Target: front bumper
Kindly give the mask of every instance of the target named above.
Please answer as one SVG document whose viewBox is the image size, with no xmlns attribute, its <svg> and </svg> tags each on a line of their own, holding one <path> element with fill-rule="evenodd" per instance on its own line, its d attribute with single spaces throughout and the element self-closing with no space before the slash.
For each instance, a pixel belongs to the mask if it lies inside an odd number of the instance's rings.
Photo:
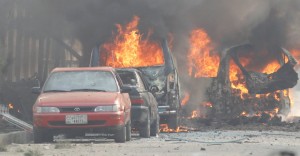
<svg viewBox="0 0 300 156">
<path fill-rule="evenodd" d="M 34 113 L 33 118 L 34 127 L 44 128 L 51 129 L 66 129 L 79 128 L 83 129 L 96 128 L 113 127 L 116 126 L 125 125 L 125 117 L 124 112 L 81 112 L 79 113 Z M 76 115 L 87 115 L 88 123 L 86 124 L 66 124 L 65 119 L 66 121 L 66 115 L 71 115 L 69 114 Z"/>
</svg>

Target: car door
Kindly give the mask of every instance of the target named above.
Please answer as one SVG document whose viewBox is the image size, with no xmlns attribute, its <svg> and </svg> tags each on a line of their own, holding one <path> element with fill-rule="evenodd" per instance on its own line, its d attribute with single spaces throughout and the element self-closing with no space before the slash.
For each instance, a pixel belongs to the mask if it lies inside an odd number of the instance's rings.
<svg viewBox="0 0 300 156">
<path fill-rule="evenodd" d="M 149 91 L 149 87 L 145 80 L 144 79 L 142 73 L 138 72 L 137 73 L 137 74 L 140 80 L 141 85 L 142 84 L 144 91 L 144 92 L 147 96 L 150 108 L 151 108 L 151 115 L 152 119 L 151 117 L 152 120 L 156 119 L 156 116 L 158 112 L 158 108 L 157 105 L 158 105 L 155 98 L 151 92 Z"/>
<path fill-rule="evenodd" d="M 125 108 L 126 121 L 130 119 L 131 115 L 130 113 L 132 112 L 130 112 L 131 108 L 131 103 L 130 98 L 128 93 L 121 93 L 122 96 L 125 103 L 124 110 Z M 118 74 L 115 73 L 117 81 L 119 85 L 120 88 L 120 90 L 123 85 L 122 81 L 121 80 L 121 79 Z"/>
</svg>

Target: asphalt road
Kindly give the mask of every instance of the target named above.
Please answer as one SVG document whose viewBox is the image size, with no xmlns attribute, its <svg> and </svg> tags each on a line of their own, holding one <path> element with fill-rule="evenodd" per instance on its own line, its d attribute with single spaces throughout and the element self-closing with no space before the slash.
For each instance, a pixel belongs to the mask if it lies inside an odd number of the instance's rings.
<svg viewBox="0 0 300 156">
<path fill-rule="evenodd" d="M 205 132 L 168 133 L 162 133 L 157 137 L 153 137 L 148 139 L 144 138 L 140 138 L 134 135 L 132 141 L 124 143 L 116 143 L 112 140 L 100 139 L 96 139 L 90 140 L 86 139 L 68 140 L 60 140 L 51 144 L 13 144 L 6 147 L 8 151 L 4 152 L 0 152 L 0 156 L 23 156 L 28 153 L 32 156 L 37 156 L 41 155 L 48 156 L 100 156 L 110 156 L 114 155 L 127 156 L 137 156 L 141 155 L 154 156 L 168 156 L 166 155 L 184 156 L 188 155 L 195 156 L 270 156 L 282 155 L 285 156 L 300 155 L 300 132 L 267 131 L 209 131 Z"/>
</svg>

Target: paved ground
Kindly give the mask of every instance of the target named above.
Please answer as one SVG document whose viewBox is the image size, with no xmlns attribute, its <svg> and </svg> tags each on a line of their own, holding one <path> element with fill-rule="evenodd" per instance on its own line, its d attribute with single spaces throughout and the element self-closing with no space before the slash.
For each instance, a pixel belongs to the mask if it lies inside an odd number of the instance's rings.
<svg viewBox="0 0 300 156">
<path fill-rule="evenodd" d="M 213 156 L 211 155 L 221 156 L 274 156 L 281 151 L 291 152 L 296 155 L 300 154 L 300 132 L 267 131 L 212 131 L 210 132 L 200 132 L 178 133 L 163 133 L 158 137 L 153 137 L 149 139 L 142 139 L 137 136 L 133 137 L 132 141 L 122 144 L 113 142 L 113 140 L 107 140 L 101 139 L 97 141 L 89 141 L 81 140 L 81 142 L 61 142 L 50 144 L 14 144 L 7 146 L 7 152 L 0 152 L 0 155 L 7 156 L 22 156 L 26 153 L 35 153 L 36 155 L 53 156 L 86 156 L 84 155 L 95 156 L 102 155 L 100 156 L 122 155 L 131 156 L 129 155 L 137 156 L 141 155 L 154 156 L 164 156 L 171 155 L 184 156 L 188 155 L 195 156 Z"/>
</svg>

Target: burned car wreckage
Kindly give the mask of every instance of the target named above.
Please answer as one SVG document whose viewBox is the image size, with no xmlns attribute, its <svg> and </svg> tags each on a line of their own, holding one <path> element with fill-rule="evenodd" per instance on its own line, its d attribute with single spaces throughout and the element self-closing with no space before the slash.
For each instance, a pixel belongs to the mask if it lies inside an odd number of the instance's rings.
<svg viewBox="0 0 300 156">
<path fill-rule="evenodd" d="M 160 45 L 163 54 L 164 64 L 151 66 L 134 67 L 143 73 L 145 79 L 150 87 L 153 86 L 158 86 L 158 91 L 153 94 L 157 100 L 159 113 L 160 117 L 160 123 L 164 123 L 168 124 L 169 128 L 176 129 L 179 125 L 179 112 L 181 108 L 180 101 L 180 86 L 177 69 L 175 60 L 170 51 L 167 40 L 162 40 Z M 97 46 L 92 50 L 90 62 L 90 66 L 94 67 L 97 66 L 107 66 L 106 61 L 101 58 L 105 52 L 101 51 L 101 46 Z"/>
<path fill-rule="evenodd" d="M 297 83 L 298 79 L 298 75 L 294 69 L 294 66 L 298 63 L 289 51 L 283 48 L 277 48 L 278 54 L 277 60 L 281 67 L 275 72 L 268 74 L 259 72 L 249 71 L 241 64 L 239 56 L 240 51 L 246 51 L 249 53 L 254 47 L 250 44 L 243 44 L 241 45 L 235 46 L 225 50 L 221 59 L 218 72 L 217 77 L 213 78 L 211 85 L 207 90 L 208 99 L 214 106 L 212 110 L 208 113 L 208 117 L 220 119 L 231 119 L 240 116 L 241 114 L 246 115 L 260 115 L 264 113 L 274 112 L 276 114 L 286 115 L 289 113 L 291 105 L 288 88 L 294 87 Z M 242 83 L 248 90 L 248 94 L 242 94 L 240 90 L 232 87 L 232 83 L 237 83 L 237 82 L 230 80 L 230 68 L 231 64 L 230 62 L 231 58 L 241 71 L 239 82 L 238 83 Z"/>
</svg>

